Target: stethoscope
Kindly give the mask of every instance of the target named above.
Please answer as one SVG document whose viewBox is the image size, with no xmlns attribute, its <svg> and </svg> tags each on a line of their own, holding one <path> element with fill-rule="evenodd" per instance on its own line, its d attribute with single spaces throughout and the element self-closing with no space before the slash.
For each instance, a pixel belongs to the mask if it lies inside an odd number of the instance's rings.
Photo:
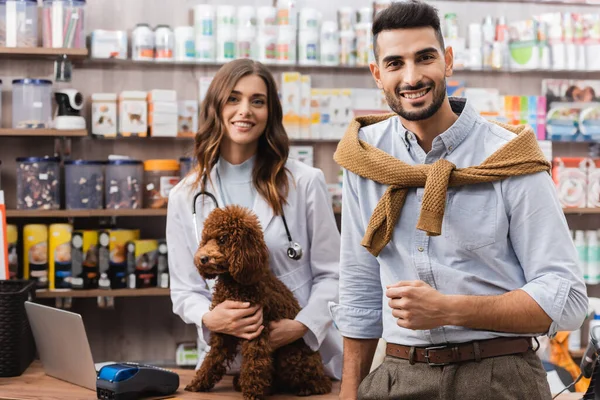
<svg viewBox="0 0 600 400">
<path fill-rule="evenodd" d="M 287 250 L 287 255 L 290 259 L 295 260 L 300 260 L 303 253 L 301 245 L 293 240 L 290 233 L 285 216 L 282 210 L 282 214 L 281 216 L 289 243 L 289 246 Z M 200 243 L 200 239 L 198 234 L 196 214 L 196 204 L 198 197 L 203 195 L 209 197 L 214 203 L 216 208 L 220 208 L 219 207 L 216 197 L 212 193 L 205 191 L 201 191 L 196 193 L 193 199 L 192 209 L 194 230 L 197 241 L 197 243 Z"/>
</svg>

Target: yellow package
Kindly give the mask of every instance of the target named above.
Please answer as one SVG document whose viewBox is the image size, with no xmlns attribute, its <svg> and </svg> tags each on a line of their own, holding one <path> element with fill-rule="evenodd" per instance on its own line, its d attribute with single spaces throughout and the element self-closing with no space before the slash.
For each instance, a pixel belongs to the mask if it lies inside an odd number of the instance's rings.
<svg viewBox="0 0 600 400">
<path fill-rule="evenodd" d="M 128 261 L 128 265 L 127 269 L 128 277 L 128 287 L 133 289 L 138 288 L 157 287 L 158 240 L 134 240 L 127 243 Z"/>
<path fill-rule="evenodd" d="M 68 224 L 51 224 L 49 228 L 49 289 L 64 288 L 69 288 L 71 275 L 71 253 L 72 225 Z"/>
<path fill-rule="evenodd" d="M 48 288 L 48 226 L 40 224 L 30 224 L 23 227 L 23 264 L 24 268 L 23 275 L 24 279 L 31 279 L 36 281 L 37 288 Z"/>
<path fill-rule="evenodd" d="M 108 277 L 110 280 L 110 286 L 112 289 L 123 288 L 127 288 L 127 250 L 126 246 L 128 242 L 139 239 L 140 234 L 139 230 L 126 230 L 111 230 L 109 234 L 109 262 Z"/>
<path fill-rule="evenodd" d="M 19 266 L 18 259 L 17 249 L 18 241 L 18 229 L 16 225 L 9 224 L 7 227 L 8 256 L 9 272 L 9 279 L 18 279 L 19 277 L 18 264 Z"/>
<path fill-rule="evenodd" d="M 98 288 L 99 268 L 98 241 L 99 235 L 97 231 L 91 230 L 73 231 L 71 245 L 72 257 L 71 271 L 72 275 L 71 280 L 71 287 L 74 289 L 93 289 Z"/>
</svg>

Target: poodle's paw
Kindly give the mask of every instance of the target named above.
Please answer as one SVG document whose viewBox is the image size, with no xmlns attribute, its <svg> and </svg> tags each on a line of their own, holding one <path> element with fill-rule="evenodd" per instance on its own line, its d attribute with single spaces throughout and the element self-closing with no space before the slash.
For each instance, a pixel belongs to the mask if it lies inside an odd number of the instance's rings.
<svg viewBox="0 0 600 400">
<path fill-rule="evenodd" d="M 242 391 L 239 381 L 240 380 L 240 376 L 238 375 L 234 375 L 233 380 L 233 386 L 235 391 L 240 392 Z"/>
<path fill-rule="evenodd" d="M 265 398 L 265 396 L 263 395 L 259 395 L 252 393 L 243 393 L 243 399 L 246 400 L 264 400 Z"/>
<path fill-rule="evenodd" d="M 326 394 L 330 393 L 332 389 L 332 385 L 331 381 L 327 378 L 319 382 L 316 382 L 309 387 L 305 387 L 299 390 L 296 394 L 299 396 L 304 396 L 319 395 Z"/>
<path fill-rule="evenodd" d="M 194 392 L 207 392 L 211 390 L 214 386 L 214 383 L 213 385 L 207 384 L 195 379 L 189 384 L 185 387 L 186 392 L 187 391 Z"/>
</svg>

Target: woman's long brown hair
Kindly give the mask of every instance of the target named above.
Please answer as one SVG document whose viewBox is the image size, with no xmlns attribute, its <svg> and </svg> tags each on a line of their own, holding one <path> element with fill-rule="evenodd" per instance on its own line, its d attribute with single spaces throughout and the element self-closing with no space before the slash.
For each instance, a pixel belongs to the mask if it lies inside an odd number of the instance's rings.
<svg viewBox="0 0 600 400">
<path fill-rule="evenodd" d="M 289 187 L 286 164 L 289 152 L 289 140 L 282 121 L 283 113 L 274 78 L 264 65 L 258 62 L 246 59 L 238 59 L 230 62 L 221 67 L 214 77 L 208 89 L 205 99 L 201 105 L 199 129 L 195 137 L 194 153 L 198 162 L 198 173 L 195 187 L 200 186 L 201 190 L 205 190 L 206 180 L 210 180 L 210 172 L 218 160 L 220 153 L 220 145 L 226 130 L 222 117 L 222 111 L 237 82 L 243 77 L 250 75 L 257 75 L 264 81 L 267 88 L 268 118 L 265 131 L 260 137 L 253 172 L 253 183 L 257 191 L 270 205 L 275 215 L 282 215 L 282 206 L 286 204 Z"/>
</svg>

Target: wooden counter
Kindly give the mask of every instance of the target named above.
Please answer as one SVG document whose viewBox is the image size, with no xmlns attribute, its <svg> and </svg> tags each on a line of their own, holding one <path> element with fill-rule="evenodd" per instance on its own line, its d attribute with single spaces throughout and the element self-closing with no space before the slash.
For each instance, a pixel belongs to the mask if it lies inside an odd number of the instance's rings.
<svg viewBox="0 0 600 400">
<path fill-rule="evenodd" d="M 35 361 L 22 376 L 14 378 L 0 378 L 0 400 L 96 400 L 95 392 L 46 376 L 39 361 Z M 180 388 L 176 394 L 170 398 L 174 400 L 185 399 L 214 400 L 241 399 L 241 394 L 234 391 L 232 387 L 231 377 L 225 377 L 210 393 L 192 393 L 182 390 L 191 381 L 194 371 L 190 369 L 175 369 L 180 377 Z M 310 399 L 327 400 L 338 400 L 339 382 L 334 382 L 334 389 L 331 394 L 322 396 L 311 396 Z M 557 400 L 578 400 L 582 399 L 582 394 L 567 393 L 560 396 Z M 298 398 L 293 396 L 273 396 L 268 399 L 278 400 Z"/>
<path fill-rule="evenodd" d="M 96 393 L 87 389 L 50 377 L 45 374 L 39 361 L 34 361 L 27 371 L 21 377 L 9 378 L 0 378 L 0 400 L 96 400 Z M 184 387 L 192 380 L 194 369 L 173 369 L 180 377 L 180 387 L 176 395 L 169 397 L 173 400 L 184 399 L 213 400 L 242 399 L 241 394 L 233 390 L 231 377 L 226 376 L 210 393 L 193 393 L 184 391 Z M 321 400 L 338 400 L 339 382 L 334 382 L 334 391 L 328 395 L 309 397 Z M 294 398 L 300 398 L 293 396 L 273 396 L 268 399 L 279 400 Z"/>
</svg>

